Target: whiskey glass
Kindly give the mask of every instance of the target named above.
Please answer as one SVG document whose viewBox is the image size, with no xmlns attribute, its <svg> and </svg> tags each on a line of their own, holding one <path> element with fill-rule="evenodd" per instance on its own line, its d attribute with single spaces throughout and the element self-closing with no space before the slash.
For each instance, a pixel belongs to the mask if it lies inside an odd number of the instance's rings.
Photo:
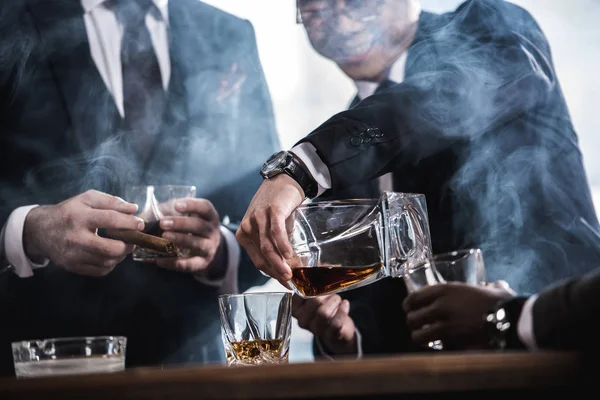
<svg viewBox="0 0 600 400">
<path fill-rule="evenodd" d="M 138 211 L 134 214 L 145 221 L 145 227 L 143 232 L 161 238 L 163 232 L 159 224 L 161 219 L 167 216 L 185 216 L 189 214 L 179 212 L 174 208 L 177 200 L 196 197 L 196 186 L 174 185 L 150 185 L 148 186 L 132 186 L 125 191 L 125 200 L 138 205 Z M 179 257 L 188 257 L 191 250 L 178 248 L 172 253 L 159 252 L 142 246 L 136 246 L 132 254 L 133 261 L 143 262 L 154 262 L 156 258 Z"/>
<path fill-rule="evenodd" d="M 292 322 L 291 306 L 292 302 L 292 292 L 254 292 L 250 293 L 221 295 L 218 300 L 219 304 L 222 338 L 228 366 L 235 366 L 271 364 L 286 364 L 289 360 L 289 348 L 291 336 Z"/>
<path fill-rule="evenodd" d="M 462 249 L 460 250 L 434 255 L 431 260 L 427 260 L 408 269 L 403 277 L 407 286 L 409 292 L 417 290 L 423 286 L 444 283 L 448 281 L 461 282 L 473 285 L 486 285 L 486 271 L 481 249 Z"/>
<path fill-rule="evenodd" d="M 403 276 L 408 292 L 414 292 L 425 286 L 439 284 L 443 284 L 447 282 L 461 282 L 473 285 L 486 285 L 486 271 L 481 249 L 462 249 L 460 250 L 434 255 L 431 260 L 427 260 L 408 269 Z M 429 343 L 428 347 L 434 350 L 443 350 L 443 344 L 439 339 Z"/>
<path fill-rule="evenodd" d="M 417 265 L 430 258 L 431 252 L 430 237 L 425 196 L 417 194 L 386 192 L 378 199 L 365 199 L 316 202 L 298 207 L 286 222 L 294 254 L 288 263 L 292 269 L 292 278 L 289 284 L 300 296 L 306 298 L 340 292 L 366 285 L 385 277 L 400 277 L 413 265 Z"/>
<path fill-rule="evenodd" d="M 97 337 L 83 337 L 57 338 L 38 340 L 25 340 L 11 343 L 16 378 L 27 378 L 51 376 L 106 373 L 118 372 L 125 370 L 125 361 L 127 338 L 120 336 L 101 336 Z"/>
</svg>

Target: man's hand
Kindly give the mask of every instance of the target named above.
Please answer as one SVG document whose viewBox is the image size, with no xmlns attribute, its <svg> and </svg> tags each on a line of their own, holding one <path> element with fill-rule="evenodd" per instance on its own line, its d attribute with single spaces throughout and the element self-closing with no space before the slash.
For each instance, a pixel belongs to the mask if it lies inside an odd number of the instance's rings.
<svg viewBox="0 0 600 400">
<path fill-rule="evenodd" d="M 349 315 L 350 303 L 339 296 L 335 295 L 323 296 L 307 299 L 294 295 L 292 301 L 292 314 L 298 321 L 300 327 L 308 330 L 317 337 L 325 349 L 333 355 L 344 355 L 357 354 L 357 346 L 356 331 L 354 323 Z"/>
<path fill-rule="evenodd" d="M 96 191 L 91 190 L 55 205 L 36 207 L 29 212 L 25 220 L 23 236 L 24 249 L 28 257 L 34 261 L 48 259 L 58 266 L 77 274 L 92 276 L 105 276 L 133 250 L 133 246 L 119 241 L 97 236 L 97 230 L 101 228 L 144 230 L 144 221 L 132 215 L 137 209 L 137 205 L 126 202 L 120 198 Z"/>
<path fill-rule="evenodd" d="M 407 323 L 412 332 L 412 338 L 415 343 L 423 345 L 436 340 L 440 340 L 444 343 L 444 347 L 460 349 L 469 348 L 483 348 L 487 346 L 487 340 L 484 330 L 484 316 L 496 303 L 502 299 L 513 296 L 512 290 L 495 286 L 477 286 L 456 282 L 450 282 L 443 284 L 428 286 L 408 295 L 402 304 L 407 316 Z"/>
<path fill-rule="evenodd" d="M 285 174 L 280 174 L 272 178 L 264 181 L 255 195 L 251 202 L 236 234 L 238 240 L 248 253 L 257 268 L 286 286 L 286 282 L 292 278 L 292 272 L 286 260 L 291 258 L 293 254 L 286 227 L 286 220 L 303 201 L 305 197 L 303 191 L 296 181 Z"/>
<path fill-rule="evenodd" d="M 177 212 L 187 214 L 186 216 L 166 216 L 160 220 L 160 227 L 165 231 L 162 236 L 181 248 L 190 250 L 190 255 L 186 257 L 174 258 L 158 258 L 155 263 L 160 267 L 175 270 L 182 272 L 209 274 L 215 269 L 224 267 L 225 254 L 226 246 L 222 245 L 219 214 L 209 200 L 194 198 L 185 198 L 175 202 L 174 207 Z"/>
<path fill-rule="evenodd" d="M 510 286 L 507 281 L 501 280 L 497 280 L 495 281 L 485 282 L 484 285 L 490 287 L 504 290 L 512 296 L 516 296 L 517 294 Z"/>
</svg>

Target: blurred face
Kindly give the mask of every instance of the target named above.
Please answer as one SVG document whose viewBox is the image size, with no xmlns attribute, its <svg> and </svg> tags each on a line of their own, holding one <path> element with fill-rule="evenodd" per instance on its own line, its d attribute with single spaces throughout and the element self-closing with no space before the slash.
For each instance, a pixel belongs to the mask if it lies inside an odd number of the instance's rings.
<svg viewBox="0 0 600 400">
<path fill-rule="evenodd" d="M 343 71 L 353 79 L 369 79 L 373 78 L 392 63 L 409 45 L 415 30 L 420 8 L 417 0 L 298 0 L 298 6 L 302 22 L 306 29 L 310 42 L 317 52 L 337 63 Z"/>
</svg>

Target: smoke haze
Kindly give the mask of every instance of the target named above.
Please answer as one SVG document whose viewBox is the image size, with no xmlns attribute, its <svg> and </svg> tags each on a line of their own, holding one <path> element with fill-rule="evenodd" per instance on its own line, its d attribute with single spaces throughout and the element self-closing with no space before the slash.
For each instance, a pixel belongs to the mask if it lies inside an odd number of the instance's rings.
<svg viewBox="0 0 600 400">
<path fill-rule="evenodd" d="M 258 0 L 242 2 L 235 0 L 209 0 L 210 2 L 253 22 L 256 28 L 259 49 L 274 101 L 278 127 L 283 146 L 287 149 L 332 115 L 346 108 L 356 91 L 354 84 L 331 62 L 318 55 L 310 45 L 303 27 L 295 24 L 295 0 Z M 597 76 L 600 65 L 598 46 L 600 42 L 600 2 L 593 0 L 564 1 L 560 0 L 516 0 L 512 2 L 527 9 L 541 26 L 550 43 L 556 73 L 567 102 L 579 143 L 588 176 L 596 202 L 596 211 L 600 210 L 600 159 L 596 155 L 596 149 L 600 147 L 600 121 L 597 117 L 597 105 L 600 101 L 600 81 Z M 489 232 L 505 228 L 503 217 L 512 225 L 519 226 L 518 222 L 528 202 L 516 195 L 518 188 L 504 185 L 487 194 L 488 199 L 498 195 L 507 198 L 498 212 L 490 218 Z M 501 162 L 496 166 L 498 173 L 489 175 L 487 179 L 491 183 L 503 176 L 501 165 L 513 174 L 522 174 L 526 177 L 534 173 L 528 161 L 530 155 L 544 163 L 552 162 L 550 158 L 532 149 L 524 149 L 512 155 L 513 167 L 508 162 Z M 312 348 L 311 335 L 294 327 L 295 342 L 292 346 L 292 359 L 307 359 Z M 440 13 L 454 10 L 463 1 L 457 0 L 422 0 L 424 11 Z M 511 266 L 534 259 L 535 254 L 524 252 L 520 259 L 507 260 Z M 510 274 L 512 281 L 528 282 L 529 278 L 513 268 Z M 552 194 L 567 203 L 577 193 L 556 193 L 558 189 L 551 190 Z M 477 177 L 477 170 L 465 169 L 458 178 L 468 180 Z M 581 237 L 585 237 L 588 230 L 575 220 L 568 229 L 577 229 Z M 494 154 L 489 150 L 480 152 L 478 162 L 485 162 L 485 158 Z M 269 7 L 281 18 L 273 18 L 271 14 L 262 11 Z M 275 281 L 267 288 L 281 289 Z"/>
<path fill-rule="evenodd" d="M 139 164 L 128 138 L 121 135 L 106 138 L 106 132 L 118 131 L 118 118 L 110 93 L 75 85 L 69 90 L 71 113 L 57 116 L 57 131 L 63 132 L 70 123 L 77 126 L 77 141 L 70 141 L 60 134 L 50 140 L 47 123 L 30 114 L 15 117 L 14 110 L 35 110 L 42 114 L 63 101 L 53 91 L 62 69 L 66 81 L 83 78 L 60 63 L 41 80 L 48 84 L 32 88 L 27 68 L 40 62 L 35 36 L 19 35 L 32 24 L 31 18 L 21 19 L 21 2 L 4 1 L 0 6 L 0 103 L 11 106 L 11 114 L 0 114 L 0 126 L 8 120 L 11 127 L 21 126 L 22 131 L 13 131 L 9 137 L 2 135 L 2 157 L 15 169 L 33 159 L 40 163 L 24 175 L 27 192 L 19 189 L 21 183 L 7 178 L 0 189 L 0 197 L 8 200 L 3 206 L 3 217 L 17 205 L 69 197 L 91 187 L 119 194 L 130 182 L 163 183 L 193 183 L 207 190 L 198 194 L 218 202 L 228 200 L 237 205 L 228 211 L 233 220 L 241 218 L 258 180 L 247 180 L 279 144 L 253 140 L 250 132 L 243 136 L 222 134 L 238 126 L 248 127 L 268 125 L 270 129 L 273 121 L 256 121 L 256 113 L 261 110 L 268 118 L 270 107 L 252 102 L 251 109 L 227 120 L 228 113 L 240 100 L 238 95 L 261 96 L 261 88 L 244 86 L 244 92 L 219 91 L 221 81 L 235 88 L 240 76 L 234 60 L 222 49 L 230 45 L 232 50 L 250 52 L 239 33 L 219 28 L 219 21 L 210 22 L 215 37 L 223 39 L 219 60 L 227 66 L 223 69 L 216 67 L 211 60 L 199 55 L 214 44 L 200 42 L 182 50 L 179 56 L 189 65 L 202 64 L 202 70 L 174 70 L 172 80 L 177 81 L 177 73 L 185 72 L 185 91 L 188 105 L 175 104 L 165 124 L 172 137 L 161 144 L 162 157 L 154 157 L 149 165 Z M 527 215 L 536 212 L 537 197 L 532 197 L 532 181 L 540 190 L 534 193 L 555 204 L 556 214 L 546 216 L 549 224 L 554 224 L 578 237 L 586 236 L 571 211 L 580 194 L 571 192 L 555 181 L 552 173 L 559 164 L 556 160 L 576 160 L 579 156 L 575 141 L 568 139 L 546 144 L 545 150 L 526 145 L 505 158 L 497 157 L 504 144 L 493 139 L 485 139 L 477 151 L 468 154 L 468 161 L 451 182 L 460 195 L 477 201 L 474 208 L 463 210 L 466 218 L 476 214 L 480 220 L 473 232 L 483 239 L 484 256 L 490 265 L 503 265 L 503 270 L 491 268 L 491 278 L 507 279 L 518 290 L 532 291 L 546 285 L 557 271 L 538 272 L 539 276 L 531 276 L 527 267 L 539 261 L 540 252 L 562 260 L 562 243 L 545 242 L 544 237 L 529 237 L 531 245 L 516 252 L 520 237 L 513 233 L 528 228 Z M 329 117 L 345 108 L 354 93 L 354 86 L 338 69 L 315 54 L 306 41 L 302 26 L 295 25 L 295 0 L 266 0 L 246 1 L 232 0 L 211 2 L 235 13 L 247 13 L 257 30 L 259 49 L 276 106 L 278 128 L 283 146 L 288 148 Z M 558 78 L 580 139 L 591 184 L 600 186 L 600 160 L 593 151 L 600 146 L 596 133 L 600 129 L 596 108 L 600 82 L 597 76 L 600 59 L 596 47 L 600 39 L 598 2 L 587 0 L 572 2 L 523 0 L 517 2 L 533 14 L 550 40 Z M 48 21 L 47 37 L 64 45 L 47 51 L 68 63 L 80 51 L 89 51 L 73 34 L 80 17 L 64 21 Z M 449 136 L 459 136 L 464 124 L 478 124 L 477 119 L 450 120 L 456 116 L 468 113 L 446 110 L 430 117 L 431 121 L 449 126 Z M 485 64 L 475 70 L 456 71 L 471 77 L 476 87 L 484 80 L 491 85 L 497 84 L 485 76 Z M 445 11 L 453 9 L 457 1 L 423 1 L 424 10 Z M 206 123 L 189 126 L 192 135 L 181 137 L 182 121 L 191 116 Z M 472 108 L 486 109 L 492 98 L 473 96 Z M 183 29 L 191 29 L 198 24 L 192 15 L 180 14 Z M 551 86 L 556 85 L 555 78 L 543 65 L 535 65 Z M 55 158 L 55 154 L 68 153 L 72 146 L 83 149 L 83 155 Z M 564 273 L 577 273 L 580 267 L 564 259 Z M 251 63 L 242 69 L 246 75 L 257 74 L 260 66 Z M 489 238 L 507 237 L 500 247 L 485 244 Z M 85 78 L 103 88 L 102 78 L 93 72 Z M 262 10 L 271 7 L 279 13 L 277 19 Z M 74 0 L 52 2 L 56 10 Z M 222 96 L 206 97 L 206 93 L 222 93 Z M 228 154 L 218 155 L 219 149 L 229 149 Z M 85 111 L 92 103 L 98 111 Z M 237 165 L 226 164 L 222 161 L 237 160 Z M 32 136 L 21 135 L 23 131 L 35 132 Z M 59 187 L 54 184 L 59 180 L 65 183 Z M 220 132 L 208 131 L 210 125 Z"/>
<path fill-rule="evenodd" d="M 540 272 L 541 276 L 530 276 L 527 266 L 539 261 L 535 245 L 516 254 L 514 250 L 518 236 L 509 232 L 527 228 L 526 214 L 535 213 L 538 195 L 556 202 L 555 215 L 548 216 L 548 224 L 558 224 L 582 239 L 586 232 L 576 221 L 572 211 L 584 195 L 573 193 L 555 181 L 559 160 L 576 160 L 579 156 L 576 141 L 565 137 L 559 140 L 550 139 L 542 150 L 532 144 L 510 153 L 506 158 L 498 158 L 505 146 L 490 139 L 469 155 L 469 163 L 454 177 L 455 188 L 465 197 L 479 199 L 477 207 L 463 210 L 468 220 L 475 211 L 483 218 L 473 235 L 485 237 L 503 236 L 508 239 L 501 248 L 485 248 L 489 264 L 502 264 L 507 266 L 501 271 L 491 268 L 491 278 L 508 278 L 518 288 L 530 291 L 549 283 L 558 271 Z M 220 5 L 255 22 L 259 46 L 273 94 L 283 145 L 289 147 L 332 115 L 344 109 L 356 91 L 352 82 L 331 62 L 316 54 L 309 44 L 302 26 L 292 26 L 295 1 L 279 2 L 274 6 L 280 14 L 290 15 L 288 22 L 273 21 L 266 15 L 234 1 L 219 1 Z M 596 49 L 600 31 L 595 22 L 600 16 L 599 3 L 594 1 L 563 2 L 559 1 L 543 2 L 522 0 L 513 2 L 531 13 L 549 40 L 556 75 L 541 63 L 534 66 L 551 87 L 560 84 L 578 136 L 591 186 L 600 185 L 600 166 L 594 151 L 597 140 L 595 132 L 600 129 L 593 106 L 600 88 L 594 72 L 600 64 L 600 57 Z M 456 121 L 451 119 L 467 114 L 447 109 L 431 116 L 449 120 L 445 133 L 459 136 L 463 126 L 477 122 L 477 115 Z M 453 11 L 462 1 L 423 0 L 423 11 L 442 12 Z M 475 87 L 482 81 L 494 85 L 482 64 L 474 69 L 458 71 L 470 77 Z M 544 237 L 537 238 L 541 251 L 562 258 L 560 243 L 544 243 Z M 492 99 L 474 94 L 472 108 L 484 114 Z M 579 266 L 564 264 L 563 274 L 577 273 Z M 532 182 L 543 189 L 533 197 Z M 519 24 L 520 19 L 513 19 L 514 30 L 524 29 Z M 288 58 L 277 57 L 279 49 L 288 53 Z M 539 59 L 529 47 L 532 63 Z M 281 37 L 287 37 L 289 45 L 283 48 Z M 257 0 L 253 4 L 272 3 L 266 0 Z M 570 129 L 569 125 L 563 125 L 552 129 Z M 549 123 L 542 118 L 536 123 L 543 125 Z M 431 88 L 441 92 L 449 88 Z M 446 32 L 453 35 L 451 25 Z M 289 81 L 300 83 L 290 87 Z M 521 89 L 515 82 L 515 90 Z M 272 39 L 277 31 L 277 40 Z M 488 204 L 497 204 L 492 209 Z M 515 106 L 507 102 L 506 107 Z M 474 182 L 486 183 L 478 186 Z M 279 84 L 285 80 L 287 85 Z"/>
<path fill-rule="evenodd" d="M 212 201 L 222 220 L 238 223 L 261 181 L 258 171 L 265 159 L 280 148 L 276 133 L 270 96 L 255 45 L 253 28 L 248 22 L 194 0 L 173 0 L 169 2 L 168 45 L 170 64 L 167 107 L 164 115 L 146 111 L 146 121 L 161 128 L 147 148 L 124 126 L 117 104 L 119 86 L 109 65 L 104 74 L 98 66 L 110 58 L 110 45 L 98 58 L 90 45 L 90 35 L 94 33 L 93 18 L 85 18 L 80 0 L 29 0 L 25 2 L 0 1 L 0 209 L 3 225 L 12 210 L 19 206 L 34 204 L 54 204 L 92 188 L 124 197 L 127 187 L 134 185 L 186 184 L 197 186 L 197 196 Z M 53 266 L 36 270 L 34 278 L 22 279 L 13 274 L 3 274 L 0 280 L 0 312 L 10 327 L 0 333 L 0 374 L 5 372 L 4 360 L 10 361 L 8 341 L 36 337 L 77 336 L 126 333 L 129 337 L 128 358 L 138 363 L 219 361 L 222 357 L 219 334 L 216 287 L 202 284 L 189 275 L 127 260 L 104 278 L 96 279 L 71 274 Z M 239 271 L 240 291 L 266 280 L 242 257 L 243 266 Z M 109 30 L 107 38 L 118 33 Z"/>
</svg>

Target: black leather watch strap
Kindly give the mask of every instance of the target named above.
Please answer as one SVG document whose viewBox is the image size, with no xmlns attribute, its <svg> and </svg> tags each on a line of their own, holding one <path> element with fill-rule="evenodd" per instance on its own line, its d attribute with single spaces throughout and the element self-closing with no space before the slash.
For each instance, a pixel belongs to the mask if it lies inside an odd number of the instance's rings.
<svg viewBox="0 0 600 400">
<path fill-rule="evenodd" d="M 317 196 L 318 192 L 318 187 L 317 183 L 313 178 L 308 169 L 299 157 L 292 152 L 284 151 L 279 151 L 271 156 L 264 164 L 260 172 L 261 176 L 265 179 L 269 179 L 281 173 L 285 173 L 297 182 L 303 190 L 306 197 L 311 199 Z"/>
<path fill-rule="evenodd" d="M 293 153 L 289 151 L 290 158 L 283 170 L 290 176 L 300 185 L 304 192 L 306 197 L 311 199 L 317 196 L 318 190 L 318 186 L 305 165 L 300 158 Z"/>
<path fill-rule="evenodd" d="M 485 317 L 485 325 L 486 333 L 488 337 L 490 345 L 494 348 L 505 349 L 525 349 L 524 345 L 520 340 L 518 334 L 518 322 L 524 305 L 528 298 L 524 296 L 519 296 L 501 300 Z"/>
</svg>

